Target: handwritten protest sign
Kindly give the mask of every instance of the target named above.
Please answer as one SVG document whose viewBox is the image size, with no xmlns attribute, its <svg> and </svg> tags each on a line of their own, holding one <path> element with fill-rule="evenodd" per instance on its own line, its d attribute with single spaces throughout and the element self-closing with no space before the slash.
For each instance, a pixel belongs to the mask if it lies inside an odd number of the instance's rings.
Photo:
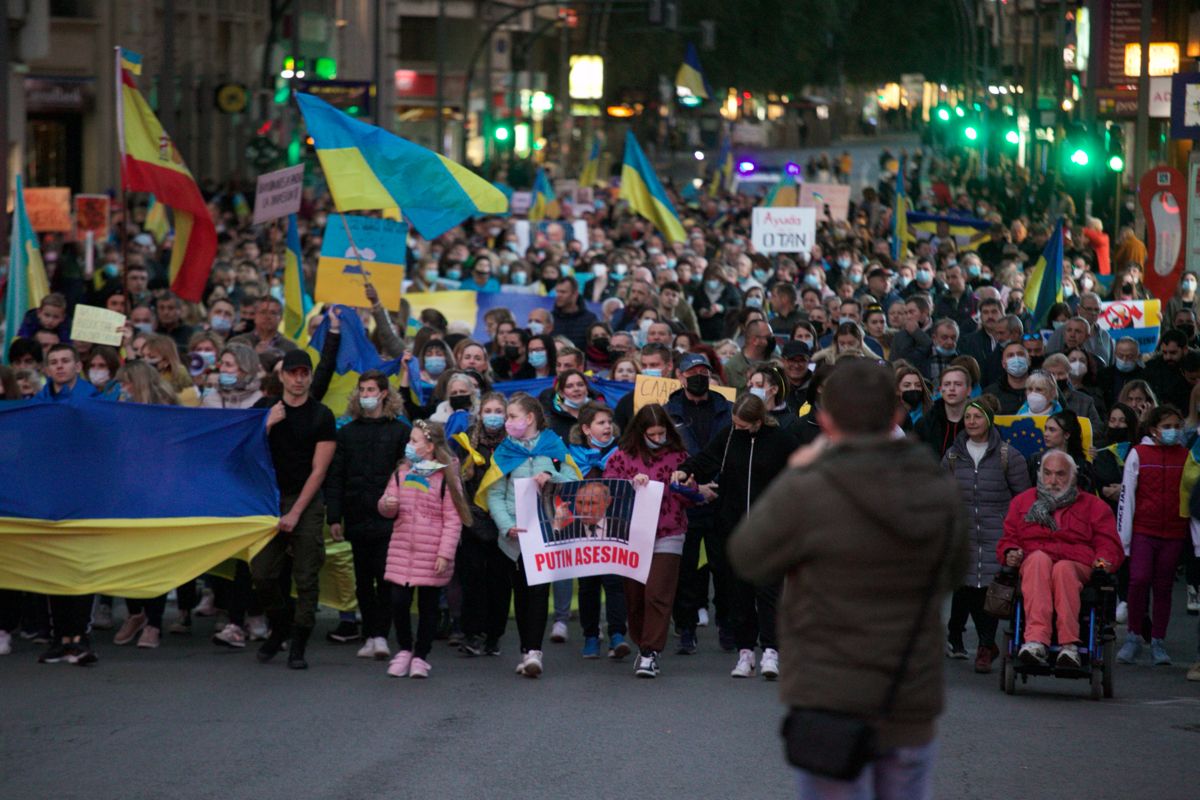
<svg viewBox="0 0 1200 800">
<path fill-rule="evenodd" d="M 24 188 L 24 196 L 27 213 L 34 231 L 38 233 L 51 232 L 68 232 L 72 230 L 71 213 L 71 192 L 68 187 Z"/>
<path fill-rule="evenodd" d="M 800 189 L 799 206 L 815 208 L 817 218 L 824 219 L 824 207 L 828 204 L 831 218 L 836 221 L 845 221 L 848 217 L 850 198 L 850 185 L 840 184 L 802 183 Z"/>
<path fill-rule="evenodd" d="M 256 187 L 255 205 L 252 220 L 253 224 L 259 224 L 294 213 L 299 211 L 303 186 L 304 165 L 298 165 L 258 176 Z"/>
<path fill-rule="evenodd" d="M 816 214 L 814 208 L 788 207 L 754 207 L 753 212 L 751 238 L 754 249 L 759 253 L 768 254 L 782 252 L 797 252 L 809 250 L 815 242 L 816 222 Z"/>
<path fill-rule="evenodd" d="M 355 215 L 346 215 L 344 226 L 341 215 L 331 214 L 328 219 L 317 269 L 314 299 L 319 302 L 337 303 L 357 307 L 369 307 L 364 288 L 366 282 L 372 283 L 378 292 L 382 304 L 389 310 L 398 310 L 400 306 L 407 241 L 407 225 L 389 220 Z M 353 246 L 346 230 L 347 225 L 353 238 Z"/>
<path fill-rule="evenodd" d="M 515 481 L 517 526 L 525 531 L 519 535 L 526 580 L 532 585 L 548 583 L 556 580 L 610 574 L 619 575 L 644 583 L 649 573 L 664 485 L 654 480 L 638 491 L 630 481 L 605 479 L 546 484 L 540 495 L 535 480 L 519 479 Z"/>
<path fill-rule="evenodd" d="M 74 197 L 75 217 L 75 240 L 81 242 L 85 241 L 87 233 L 92 233 L 95 241 L 100 241 L 108 236 L 109 228 L 110 201 L 107 195 L 97 194 L 79 194 Z"/>
<path fill-rule="evenodd" d="M 634 411 L 635 415 L 643 406 L 650 404 L 665 404 L 672 393 L 681 388 L 681 384 L 677 379 L 639 375 L 636 378 L 634 393 Z M 736 392 L 734 388 L 714 385 L 710 385 L 710 391 L 714 391 L 732 402 L 736 399 Z"/>
<path fill-rule="evenodd" d="M 125 315 L 103 308 L 86 305 L 76 305 L 70 335 L 72 340 L 115 346 L 119 346 L 123 340 L 120 330 L 125 324 Z"/>
</svg>

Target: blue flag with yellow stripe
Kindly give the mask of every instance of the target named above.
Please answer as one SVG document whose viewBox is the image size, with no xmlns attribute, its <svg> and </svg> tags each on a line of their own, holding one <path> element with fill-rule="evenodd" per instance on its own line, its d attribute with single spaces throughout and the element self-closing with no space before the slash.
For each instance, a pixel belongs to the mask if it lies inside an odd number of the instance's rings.
<svg viewBox="0 0 1200 800">
<path fill-rule="evenodd" d="M 1026 274 L 1024 301 L 1026 308 L 1030 311 L 1035 326 L 1046 328 L 1050 308 L 1055 304 L 1063 301 L 1062 273 L 1063 267 L 1063 222 L 1061 217 L 1056 225 L 1053 233 L 1035 264 Z"/>
<path fill-rule="evenodd" d="M 433 239 L 472 216 L 506 213 L 509 201 L 499 189 L 461 165 L 441 155 L 380 128 L 358 121 L 311 94 L 297 93 L 297 99 L 338 211 L 373 210 L 398 207 L 424 238 Z"/>
<path fill-rule="evenodd" d="M 686 241 L 686 233 L 676 211 L 656 175 L 652 166 L 645 156 L 632 131 L 627 131 L 625 152 L 621 178 L 620 196 L 628 202 L 632 210 L 654 224 L 667 240 L 673 243 Z"/>
<path fill-rule="evenodd" d="M 299 344 L 303 343 L 307 318 L 313 307 L 313 300 L 305 285 L 302 267 L 301 250 L 296 215 L 292 214 L 288 216 L 283 286 L 284 290 L 284 310 L 281 330 L 286 337 Z"/>
<path fill-rule="evenodd" d="M 560 216 L 560 208 L 553 188 L 544 169 L 538 168 L 533 186 L 533 200 L 527 218 L 533 223 L 547 218 L 554 219 Z"/>
</svg>

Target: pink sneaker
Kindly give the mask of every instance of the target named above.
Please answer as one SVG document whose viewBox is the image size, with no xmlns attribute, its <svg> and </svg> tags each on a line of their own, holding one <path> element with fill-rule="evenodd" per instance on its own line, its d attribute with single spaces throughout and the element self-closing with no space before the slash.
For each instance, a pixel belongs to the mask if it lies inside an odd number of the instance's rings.
<svg viewBox="0 0 1200 800">
<path fill-rule="evenodd" d="M 410 665 L 409 674 L 409 678 L 418 678 L 423 679 L 428 677 L 430 669 L 430 664 L 422 658 L 413 658 Z"/>
<path fill-rule="evenodd" d="M 142 631 L 141 635 L 137 643 L 137 647 L 151 649 L 159 647 L 161 642 L 161 633 L 159 628 L 147 625 Z"/>
<path fill-rule="evenodd" d="M 408 675 L 410 664 L 413 660 L 413 655 L 411 651 L 399 651 L 392 659 L 387 669 L 387 674 L 394 677 L 404 677 Z"/>
<path fill-rule="evenodd" d="M 138 633 L 147 625 L 147 618 L 145 614 L 139 613 L 130 616 L 124 621 L 114 637 L 113 643 L 116 645 L 125 645 L 131 643 L 136 638 Z"/>
</svg>

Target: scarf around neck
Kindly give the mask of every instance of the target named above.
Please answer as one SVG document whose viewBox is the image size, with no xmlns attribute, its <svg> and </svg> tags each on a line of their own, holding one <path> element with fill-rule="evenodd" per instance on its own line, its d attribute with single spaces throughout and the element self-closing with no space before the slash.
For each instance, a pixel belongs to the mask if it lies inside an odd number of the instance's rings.
<svg viewBox="0 0 1200 800">
<path fill-rule="evenodd" d="M 1025 521 L 1044 526 L 1053 531 L 1057 531 L 1058 527 L 1054 517 L 1054 512 L 1071 505 L 1077 500 L 1078 494 L 1077 486 L 1073 485 L 1065 492 L 1056 498 L 1039 487 L 1037 491 L 1037 498 L 1025 516 Z"/>
</svg>

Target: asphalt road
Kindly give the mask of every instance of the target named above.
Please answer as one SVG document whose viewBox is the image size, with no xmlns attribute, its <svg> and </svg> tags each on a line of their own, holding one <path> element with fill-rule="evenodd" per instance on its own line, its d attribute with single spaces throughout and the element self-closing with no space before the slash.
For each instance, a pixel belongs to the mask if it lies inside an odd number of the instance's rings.
<svg viewBox="0 0 1200 800">
<path fill-rule="evenodd" d="M 610 798 L 620 795 L 691 798 L 785 798 L 794 794 L 777 735 L 781 711 L 773 683 L 728 678 L 734 658 L 717 650 L 713 629 L 702 630 L 700 653 L 693 657 L 665 656 L 660 680 L 637 680 L 629 663 L 580 660 L 577 626 L 568 645 L 547 645 L 546 675 L 536 682 L 516 676 L 512 625 L 499 658 L 462 659 L 439 641 L 431 657 L 432 677 L 424 682 L 386 677 L 383 663 L 355 659 L 355 647 L 317 642 L 310 647 L 311 670 L 292 673 L 281 661 L 259 666 L 250 650 L 235 652 L 208 645 L 209 621 L 201 621 L 192 639 L 171 638 L 155 651 L 111 646 L 111 633 L 99 633 L 99 664 L 91 668 L 35 664 L 38 649 L 26 642 L 0 661 L 0 798 L 7 800 L 172 798 L 336 799 L 458 797 L 509 798 Z M 1049 797 L 1195 799 L 1200 781 L 1200 685 L 1183 679 L 1195 652 L 1196 618 L 1178 613 L 1169 631 L 1175 667 L 1117 667 L 1115 700 L 1091 702 L 1085 682 L 1035 678 L 1013 698 L 999 692 L 997 676 L 975 676 L 969 662 L 947 662 L 948 709 L 942 720 L 937 785 L 939 798 L 1032 798 Z M 335 624 L 326 614 L 318 633 Z"/>
</svg>

